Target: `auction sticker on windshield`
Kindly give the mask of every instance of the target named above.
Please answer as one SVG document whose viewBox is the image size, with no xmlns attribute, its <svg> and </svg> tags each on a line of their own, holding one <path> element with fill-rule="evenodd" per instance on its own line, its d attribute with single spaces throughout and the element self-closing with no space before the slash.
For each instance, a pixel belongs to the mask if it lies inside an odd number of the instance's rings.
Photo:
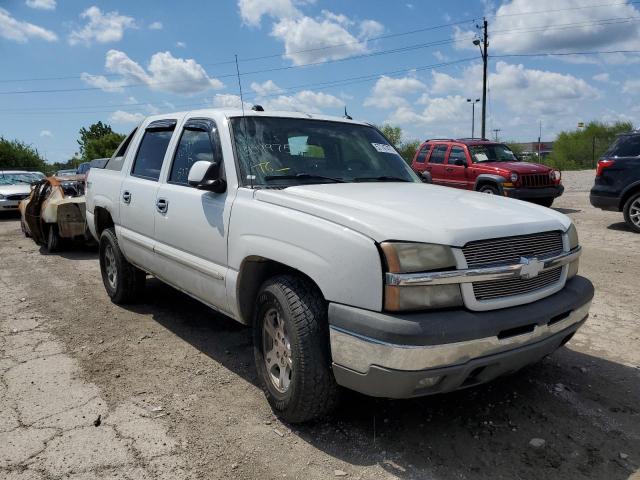
<svg viewBox="0 0 640 480">
<path fill-rule="evenodd" d="M 371 144 L 378 152 L 395 154 L 397 153 L 393 147 L 391 145 L 378 143 L 371 143 Z"/>
</svg>

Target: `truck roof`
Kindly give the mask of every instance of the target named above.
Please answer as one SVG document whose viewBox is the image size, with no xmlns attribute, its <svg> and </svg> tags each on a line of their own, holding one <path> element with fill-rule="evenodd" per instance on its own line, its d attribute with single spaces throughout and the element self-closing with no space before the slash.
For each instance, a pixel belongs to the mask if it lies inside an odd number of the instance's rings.
<svg viewBox="0 0 640 480">
<path fill-rule="evenodd" d="M 288 118 L 311 119 L 331 121 L 338 122 L 370 126 L 370 123 L 349 119 L 344 117 L 327 115 L 316 113 L 311 113 L 292 111 L 270 110 L 266 109 L 263 111 L 256 111 L 246 107 L 244 111 L 244 117 L 277 117 Z M 235 118 L 243 116 L 243 111 L 238 108 L 210 108 L 208 109 L 201 109 L 186 111 L 168 113 L 148 116 L 147 120 L 151 121 L 165 119 L 173 119 L 177 117 L 192 116 L 197 115 L 215 117 Z"/>
</svg>

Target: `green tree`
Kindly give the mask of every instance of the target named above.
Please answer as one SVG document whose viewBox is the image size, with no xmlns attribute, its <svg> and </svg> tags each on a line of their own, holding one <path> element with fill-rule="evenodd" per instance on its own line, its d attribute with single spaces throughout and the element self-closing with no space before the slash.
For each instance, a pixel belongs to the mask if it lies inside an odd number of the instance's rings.
<svg viewBox="0 0 640 480">
<path fill-rule="evenodd" d="M 416 152 L 421 142 L 418 140 L 413 139 L 407 140 L 403 140 L 403 133 L 401 128 L 387 124 L 377 127 L 396 148 L 400 153 L 404 160 L 410 165 Z"/>
<path fill-rule="evenodd" d="M 521 157 L 521 156 L 523 152 L 523 147 L 519 144 L 515 142 L 505 142 L 505 143 L 511 150 L 516 156 Z"/>
<path fill-rule="evenodd" d="M 46 166 L 45 161 L 40 156 L 37 150 L 21 141 L 15 140 L 8 140 L 0 136 L 0 169 L 16 169 L 44 171 Z"/>
<path fill-rule="evenodd" d="M 593 121 L 587 124 L 585 128 L 572 131 L 564 131 L 560 133 L 554 143 L 553 152 L 545 162 L 552 166 L 563 169 L 588 169 L 595 168 L 595 163 L 605 152 L 618 134 L 632 130 L 634 126 L 629 122 L 618 122 L 611 124 Z"/>
<path fill-rule="evenodd" d="M 126 136 L 113 131 L 110 125 L 103 123 L 99 121 L 88 128 L 82 127 L 79 132 L 80 137 L 77 142 L 80 147 L 80 159 L 84 162 L 97 158 L 103 158 L 110 157 L 124 138 Z"/>
</svg>

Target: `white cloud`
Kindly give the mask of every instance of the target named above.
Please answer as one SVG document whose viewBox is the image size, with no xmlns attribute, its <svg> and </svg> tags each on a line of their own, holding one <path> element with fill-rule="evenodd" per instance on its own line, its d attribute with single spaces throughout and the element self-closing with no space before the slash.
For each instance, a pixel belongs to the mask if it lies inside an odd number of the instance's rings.
<svg viewBox="0 0 640 480">
<path fill-rule="evenodd" d="M 271 80 L 268 80 L 262 83 L 254 82 L 251 83 L 250 88 L 255 92 L 258 97 L 262 97 L 277 94 L 282 92 L 281 88 Z"/>
<path fill-rule="evenodd" d="M 628 80 L 624 82 L 623 87 L 623 93 L 638 94 L 640 91 L 640 80 Z"/>
<path fill-rule="evenodd" d="M 230 94 L 216 94 L 211 102 L 214 107 L 227 108 L 234 108 L 241 109 L 241 104 L 240 98 L 238 95 Z M 249 109 L 252 107 L 252 103 L 244 102 L 244 108 Z"/>
<path fill-rule="evenodd" d="M 426 85 L 415 77 L 394 78 L 383 76 L 376 81 L 369 97 L 365 100 L 363 105 L 386 109 L 408 105 L 407 96 L 426 89 Z"/>
<path fill-rule="evenodd" d="M 357 23 L 345 15 L 322 9 L 321 15 L 315 18 L 304 15 L 298 7 L 313 0 L 238 0 L 240 13 L 244 23 L 253 26 L 259 26 L 263 17 L 267 16 L 273 19 L 271 35 L 283 42 L 285 49 L 284 56 L 292 61 L 294 65 L 343 58 L 367 51 L 367 40 L 381 33 L 384 29 L 380 23 L 374 20 L 366 19 Z M 358 33 L 352 33 L 348 29 L 356 29 Z"/>
<path fill-rule="evenodd" d="M 145 117 L 142 113 L 133 113 L 119 110 L 112 113 L 110 117 L 110 121 L 114 123 L 119 123 L 123 124 L 132 123 L 138 123 L 142 121 Z"/>
<path fill-rule="evenodd" d="M 163 26 L 162 22 L 158 21 L 156 21 L 152 23 L 147 27 L 151 30 L 162 30 L 163 28 Z"/>
<path fill-rule="evenodd" d="M 640 25 L 634 21 L 613 23 L 610 19 L 628 19 L 640 16 L 640 11 L 631 4 L 617 3 L 588 8 L 590 3 L 583 0 L 538 0 L 534 2 L 527 0 L 510 0 L 502 4 L 496 11 L 496 16 L 490 26 L 491 50 L 506 53 L 539 52 L 561 52 L 582 51 L 603 48 L 638 49 L 640 45 Z M 471 44 L 471 40 L 465 40 L 458 45 L 463 48 L 478 48 Z M 464 32 L 458 30 L 458 39 L 475 33 L 470 31 Z M 528 12 L 544 12 L 529 15 Z"/>
<path fill-rule="evenodd" d="M 273 17 L 280 18 L 285 17 L 289 18 L 301 15 L 299 11 L 294 5 L 293 0 L 239 0 L 238 4 L 243 22 L 252 26 L 258 26 L 263 16 L 267 15 Z"/>
<path fill-rule="evenodd" d="M 39 137 L 44 137 L 53 138 L 53 133 L 49 130 L 45 130 L 47 129 L 41 131 L 39 135 L 41 136 Z"/>
<path fill-rule="evenodd" d="M 329 109 L 338 109 L 344 107 L 344 101 L 332 95 L 321 92 L 317 92 L 309 90 L 305 90 L 292 95 L 280 95 L 274 98 L 263 101 L 262 104 L 266 110 L 281 110 L 296 111 L 314 113 L 319 113 Z"/>
<path fill-rule="evenodd" d="M 212 89 L 222 88 L 223 84 L 217 79 L 209 77 L 204 68 L 192 59 L 174 58 L 170 52 L 158 52 L 153 55 L 146 70 L 133 60 L 127 56 L 124 52 L 112 49 L 107 52 L 106 56 L 105 67 L 107 71 L 122 76 L 116 80 L 110 80 L 103 76 L 83 73 L 81 77 L 88 84 L 101 88 L 106 91 L 120 91 L 127 83 L 144 84 L 155 90 L 180 94 L 192 94 Z"/>
<path fill-rule="evenodd" d="M 599 73 L 601 74 L 597 74 L 592 77 L 593 80 L 596 81 L 603 83 L 609 83 L 610 81 L 610 77 L 608 73 Z"/>
<path fill-rule="evenodd" d="M 182 41 L 177 41 L 176 43 L 176 47 L 181 48 L 186 48 L 186 43 Z"/>
<path fill-rule="evenodd" d="M 80 14 L 80 17 L 88 21 L 82 29 L 72 31 L 69 36 L 68 40 L 71 45 L 82 44 L 89 44 L 93 41 L 100 43 L 116 42 L 122 39 L 125 30 L 136 27 L 135 21 L 132 17 L 121 15 L 116 11 L 104 13 L 96 6 L 92 6 Z"/>
<path fill-rule="evenodd" d="M 45 10 L 54 10 L 56 7 L 56 0 L 26 0 L 25 4 L 31 8 Z"/>
<path fill-rule="evenodd" d="M 17 20 L 6 10 L 0 7 L 0 37 L 21 43 L 25 43 L 32 39 L 41 39 L 50 42 L 57 41 L 58 37 L 54 32 L 30 23 Z"/>
</svg>

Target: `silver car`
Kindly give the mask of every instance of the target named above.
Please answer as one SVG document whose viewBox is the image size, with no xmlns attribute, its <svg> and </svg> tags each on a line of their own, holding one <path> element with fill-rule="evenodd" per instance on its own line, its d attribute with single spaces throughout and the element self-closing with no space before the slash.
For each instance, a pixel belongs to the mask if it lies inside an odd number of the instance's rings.
<svg viewBox="0 0 640 480">
<path fill-rule="evenodd" d="M 20 201 L 28 197 L 31 189 L 31 184 L 46 177 L 40 172 L 32 172 L 16 170 L 0 170 L 0 211 L 13 210 L 17 210 Z"/>
</svg>

